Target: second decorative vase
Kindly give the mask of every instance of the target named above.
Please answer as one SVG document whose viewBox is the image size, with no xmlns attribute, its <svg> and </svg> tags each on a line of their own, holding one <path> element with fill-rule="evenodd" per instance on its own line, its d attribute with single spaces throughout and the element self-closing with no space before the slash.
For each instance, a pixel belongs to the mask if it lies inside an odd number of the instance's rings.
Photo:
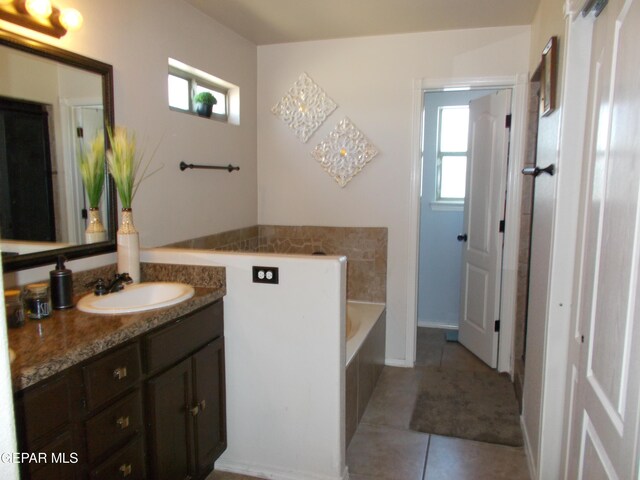
<svg viewBox="0 0 640 480">
<path fill-rule="evenodd" d="M 85 231 L 85 241 L 87 244 L 101 242 L 106 241 L 107 237 L 107 233 L 105 228 L 101 220 L 99 208 L 93 207 L 89 209 L 89 224 Z"/>
<path fill-rule="evenodd" d="M 124 208 L 122 211 L 122 219 L 120 227 L 117 233 L 117 263 L 118 273 L 128 273 L 132 279 L 134 283 L 140 283 L 140 277 L 139 242 L 139 235 L 133 223 L 132 213 L 131 209 Z"/>
</svg>

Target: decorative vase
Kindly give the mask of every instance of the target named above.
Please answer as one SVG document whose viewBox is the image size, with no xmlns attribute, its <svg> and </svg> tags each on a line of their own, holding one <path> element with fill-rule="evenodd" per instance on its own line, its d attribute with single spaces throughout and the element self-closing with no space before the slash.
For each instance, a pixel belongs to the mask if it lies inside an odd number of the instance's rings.
<svg viewBox="0 0 640 480">
<path fill-rule="evenodd" d="M 89 208 L 89 224 L 85 231 L 85 241 L 87 244 L 101 242 L 107 240 L 107 233 L 105 228 L 102 223 L 99 208 L 95 207 Z"/>
<path fill-rule="evenodd" d="M 118 273 L 128 273 L 134 283 L 140 283 L 140 277 L 139 242 L 139 235 L 133 223 L 132 212 L 131 208 L 122 208 L 122 214 L 121 225 L 117 232 L 117 265 Z"/>
<path fill-rule="evenodd" d="M 196 113 L 200 116 L 208 118 L 210 118 L 212 114 L 212 111 L 213 105 L 210 105 L 202 103 L 196 103 Z"/>
</svg>

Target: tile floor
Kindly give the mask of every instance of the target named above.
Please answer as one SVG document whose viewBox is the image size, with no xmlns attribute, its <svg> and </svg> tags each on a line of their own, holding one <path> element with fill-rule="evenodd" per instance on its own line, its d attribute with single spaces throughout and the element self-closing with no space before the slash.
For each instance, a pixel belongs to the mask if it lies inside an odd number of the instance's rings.
<svg viewBox="0 0 640 480">
<path fill-rule="evenodd" d="M 410 430 L 409 425 L 418 391 L 422 366 L 433 366 L 480 371 L 490 371 L 488 367 L 458 343 L 445 342 L 443 330 L 418 328 L 416 369 L 385 367 L 355 435 L 347 452 L 347 463 L 352 480 L 528 480 L 529 476 L 523 447 L 518 448 L 421 433 Z M 257 480 L 250 477 L 214 471 L 206 480 Z"/>
</svg>

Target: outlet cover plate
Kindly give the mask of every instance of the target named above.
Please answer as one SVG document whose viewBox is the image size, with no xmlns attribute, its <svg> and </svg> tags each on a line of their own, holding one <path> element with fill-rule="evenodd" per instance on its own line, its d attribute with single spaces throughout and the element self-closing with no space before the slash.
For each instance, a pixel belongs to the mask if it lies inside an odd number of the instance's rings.
<svg viewBox="0 0 640 480">
<path fill-rule="evenodd" d="M 278 267 L 258 266 L 252 266 L 253 279 L 253 283 L 278 284 L 279 282 L 279 271 Z"/>
</svg>

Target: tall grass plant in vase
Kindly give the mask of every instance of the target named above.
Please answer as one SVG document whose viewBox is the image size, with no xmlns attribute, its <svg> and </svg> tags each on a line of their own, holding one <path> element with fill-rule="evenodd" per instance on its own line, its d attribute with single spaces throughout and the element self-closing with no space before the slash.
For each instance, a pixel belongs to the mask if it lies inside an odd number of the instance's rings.
<svg viewBox="0 0 640 480">
<path fill-rule="evenodd" d="M 137 150 L 136 134 L 123 127 L 118 127 L 114 129 L 108 128 L 110 148 L 107 152 L 107 162 L 110 173 L 116 186 L 122 209 L 120 226 L 117 232 L 117 263 L 118 273 L 128 273 L 135 283 L 140 282 L 139 236 L 133 222 L 132 203 L 141 181 L 148 177 L 146 173 L 153 155 L 144 163 L 144 153 Z"/>
<path fill-rule="evenodd" d="M 88 223 L 85 233 L 85 240 L 86 244 L 107 241 L 107 232 L 102 222 L 100 211 L 100 204 L 105 182 L 105 157 L 104 138 L 103 134 L 99 132 L 90 143 L 88 147 L 82 143 L 78 147 L 78 165 L 80 173 L 89 204 L 89 214 Z"/>
</svg>

